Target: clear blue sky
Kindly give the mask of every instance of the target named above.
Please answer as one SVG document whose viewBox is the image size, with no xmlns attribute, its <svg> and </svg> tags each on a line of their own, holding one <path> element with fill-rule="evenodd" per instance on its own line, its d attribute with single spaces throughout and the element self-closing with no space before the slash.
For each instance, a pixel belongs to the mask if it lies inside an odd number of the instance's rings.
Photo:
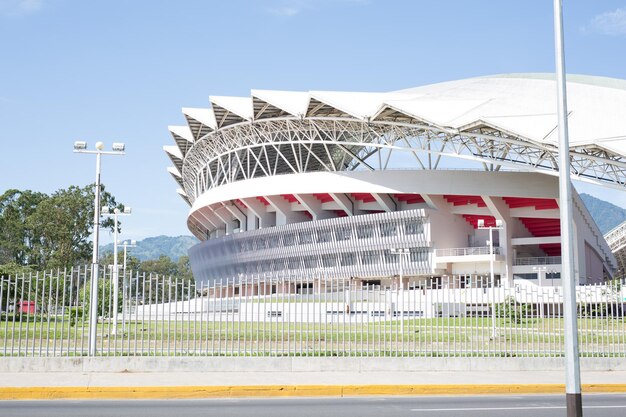
<svg viewBox="0 0 626 417">
<path fill-rule="evenodd" d="M 95 158 L 72 153 L 73 140 L 83 139 L 91 143 L 121 141 L 127 143 L 127 156 L 104 158 L 102 181 L 117 198 L 134 209 L 133 217 L 124 219 L 123 237 L 140 239 L 160 234 L 186 234 L 187 205 L 175 193 L 177 187 L 165 169 L 171 164 L 161 147 L 173 143 L 166 126 L 184 123 L 181 107 L 208 107 L 208 95 L 248 95 L 251 89 L 388 91 L 459 78 L 510 72 L 554 72 L 552 1 L 546 0 L 508 1 L 478 0 L 471 1 L 315 0 L 144 1 L 0 0 L 0 142 L 0 193 L 9 188 L 30 189 L 49 193 L 72 184 L 85 185 L 94 181 Z M 564 1 L 567 72 L 626 79 L 626 4 L 616 1 Z M 626 207 L 626 193 L 585 186 L 578 189 Z"/>
</svg>

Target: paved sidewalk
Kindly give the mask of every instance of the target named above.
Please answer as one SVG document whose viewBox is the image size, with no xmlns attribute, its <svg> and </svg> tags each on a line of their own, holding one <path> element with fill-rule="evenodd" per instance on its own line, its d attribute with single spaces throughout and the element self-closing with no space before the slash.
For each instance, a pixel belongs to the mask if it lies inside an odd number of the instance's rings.
<svg viewBox="0 0 626 417">
<path fill-rule="evenodd" d="M 381 372 L 203 372 L 93 372 L 86 373 L 68 372 L 38 372 L 0 373 L 0 387 L 57 387 L 80 386 L 84 387 L 103 386 L 241 386 L 270 385 L 426 385 L 491 384 L 500 385 L 523 384 L 563 384 L 565 380 L 565 372 L 555 371 L 524 371 L 420 372 L 379 371 Z M 581 377 L 583 384 L 626 384 L 626 371 L 600 371 L 595 372 L 582 372 Z"/>
</svg>

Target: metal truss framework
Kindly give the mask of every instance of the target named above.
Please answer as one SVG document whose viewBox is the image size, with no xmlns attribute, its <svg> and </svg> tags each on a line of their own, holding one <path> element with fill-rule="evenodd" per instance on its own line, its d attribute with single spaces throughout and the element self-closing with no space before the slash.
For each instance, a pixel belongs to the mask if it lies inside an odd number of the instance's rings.
<svg viewBox="0 0 626 417">
<path fill-rule="evenodd" d="M 394 152 L 407 152 L 413 156 L 417 169 L 438 169 L 442 157 L 447 156 L 480 162 L 485 170 L 499 170 L 503 167 L 555 174 L 559 172 L 557 146 L 535 142 L 494 128 L 482 123 L 463 131 L 442 128 L 422 123 L 413 119 L 406 122 L 406 115 L 402 121 L 366 121 L 345 117 L 281 117 L 239 123 L 224 127 L 198 138 L 175 163 L 182 167 L 182 177 L 178 180 L 183 187 L 189 203 L 193 204 L 196 198 L 206 191 L 232 182 L 259 177 L 320 171 L 383 170 L 389 169 L 391 156 Z M 623 189 L 626 185 L 626 160 L 623 156 L 594 145 L 570 148 L 570 169 L 573 176 L 579 179 Z"/>
<path fill-rule="evenodd" d="M 626 222 L 625 221 L 607 233 L 604 237 L 611 250 L 616 258 L 618 271 L 615 277 L 622 277 L 626 271 Z"/>
</svg>

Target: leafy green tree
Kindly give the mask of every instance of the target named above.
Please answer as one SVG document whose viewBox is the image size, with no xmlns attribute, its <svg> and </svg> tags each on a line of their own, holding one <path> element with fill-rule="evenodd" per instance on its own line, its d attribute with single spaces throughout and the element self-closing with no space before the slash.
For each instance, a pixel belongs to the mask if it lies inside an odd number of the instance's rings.
<svg viewBox="0 0 626 417">
<path fill-rule="evenodd" d="M 12 264 L 25 265 L 33 262 L 32 246 L 34 242 L 38 240 L 38 231 L 27 227 L 27 220 L 37 209 L 39 205 L 49 197 L 43 193 L 33 192 L 28 190 L 22 191 L 14 189 L 10 189 L 0 196 L 0 264 Z"/>
<path fill-rule="evenodd" d="M 104 317 L 108 317 L 112 316 L 113 298 L 114 291 L 113 290 L 113 286 L 110 279 L 100 279 L 98 283 L 98 315 Z M 79 303 L 81 306 L 82 311 L 79 312 L 88 317 L 90 306 L 90 292 L 88 287 L 87 290 L 79 292 Z M 122 303 L 118 301 L 118 313 L 122 311 Z M 118 300 L 122 300 L 121 287 L 118 293 Z"/>
<path fill-rule="evenodd" d="M 165 255 L 161 255 L 158 259 L 154 260 L 148 260 L 141 262 L 139 269 L 139 273 L 154 274 L 169 277 L 169 276 L 176 277 L 178 273 L 178 265 L 172 261 L 169 257 Z"/>
<path fill-rule="evenodd" d="M 81 263 L 88 262 L 92 249 L 92 244 L 89 239 L 92 233 L 92 227 L 94 204 L 94 185 L 84 187 L 70 186 L 69 188 L 59 190 L 49 196 L 29 191 L 10 190 L 4 194 L 0 203 L 0 247 L 7 247 L 2 256 L 11 258 L 17 263 L 23 265 L 31 265 L 39 269 L 65 268 Z M 123 208 L 110 193 L 106 192 L 103 187 L 101 202 L 102 206 Z M 100 222 L 103 228 L 113 229 L 113 219 L 105 218 Z"/>
<path fill-rule="evenodd" d="M 177 276 L 184 280 L 193 280 L 193 274 L 191 269 L 189 257 L 187 256 L 180 256 L 177 265 Z"/>
</svg>

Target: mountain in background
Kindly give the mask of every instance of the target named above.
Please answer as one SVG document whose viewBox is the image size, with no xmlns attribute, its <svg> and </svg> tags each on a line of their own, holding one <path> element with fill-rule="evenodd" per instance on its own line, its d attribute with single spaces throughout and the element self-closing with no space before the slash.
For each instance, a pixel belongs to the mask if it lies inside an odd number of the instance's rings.
<svg viewBox="0 0 626 417">
<path fill-rule="evenodd" d="M 605 234 L 612 229 L 626 220 L 626 210 L 613 204 L 584 193 L 579 195 L 603 234 Z"/>
<path fill-rule="evenodd" d="M 129 256 L 135 257 L 142 261 L 153 259 L 158 259 L 161 255 L 166 255 L 176 263 L 181 256 L 187 256 L 187 252 L 190 247 L 200 242 L 194 236 L 178 236 L 174 237 L 162 235 L 161 236 L 151 237 L 137 241 L 137 246 L 133 248 L 129 248 L 127 252 Z M 113 243 L 101 247 L 100 250 L 102 255 L 113 252 Z M 122 256 L 123 246 L 118 245 L 119 254 Z"/>
</svg>

